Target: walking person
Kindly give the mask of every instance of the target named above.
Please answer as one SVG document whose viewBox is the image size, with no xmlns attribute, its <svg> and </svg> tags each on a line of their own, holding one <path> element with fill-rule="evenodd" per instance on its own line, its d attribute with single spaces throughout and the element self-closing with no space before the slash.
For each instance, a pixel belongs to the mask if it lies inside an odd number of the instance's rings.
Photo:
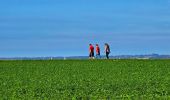
<svg viewBox="0 0 170 100">
<path fill-rule="evenodd" d="M 109 47 L 108 43 L 105 43 L 105 48 L 106 58 L 109 59 L 110 49 L 110 45 Z"/>
<path fill-rule="evenodd" d="M 101 58 L 100 55 L 100 48 L 98 44 L 96 44 L 96 58 Z"/>
<path fill-rule="evenodd" d="M 92 44 L 89 44 L 89 59 L 94 59 L 94 48 Z"/>
</svg>

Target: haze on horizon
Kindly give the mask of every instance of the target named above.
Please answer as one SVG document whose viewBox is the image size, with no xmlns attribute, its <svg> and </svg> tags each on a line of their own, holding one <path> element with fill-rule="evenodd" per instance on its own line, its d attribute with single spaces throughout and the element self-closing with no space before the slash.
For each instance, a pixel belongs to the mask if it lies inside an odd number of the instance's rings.
<svg viewBox="0 0 170 100">
<path fill-rule="evenodd" d="M 149 54 L 153 53 L 164 54 L 170 54 L 170 48 L 169 44 L 170 38 L 170 0 L 104 0 L 0 0 L 0 57 L 4 57 L 31 56 L 31 57 L 38 56 L 81 56 L 88 55 L 88 44 L 90 43 L 94 44 L 98 43 L 100 45 L 103 55 L 104 43 L 106 42 L 110 44 L 111 50 L 111 55 L 134 54 Z"/>
</svg>

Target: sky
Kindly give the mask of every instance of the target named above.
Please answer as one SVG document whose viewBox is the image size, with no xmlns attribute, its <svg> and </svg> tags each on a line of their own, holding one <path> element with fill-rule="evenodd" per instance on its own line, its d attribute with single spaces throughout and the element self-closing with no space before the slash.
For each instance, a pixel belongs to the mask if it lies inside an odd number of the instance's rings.
<svg viewBox="0 0 170 100">
<path fill-rule="evenodd" d="M 0 0 L 0 57 L 21 57 L 54 56 L 84 56 L 88 55 L 88 45 L 91 43 L 95 45 L 97 42 L 100 46 L 101 50 L 101 54 L 104 55 L 104 43 L 109 43 L 111 50 L 111 55 L 124 55 L 149 54 L 153 53 L 164 54 L 170 54 L 170 47 L 169 43 L 170 39 L 170 0 Z"/>
</svg>

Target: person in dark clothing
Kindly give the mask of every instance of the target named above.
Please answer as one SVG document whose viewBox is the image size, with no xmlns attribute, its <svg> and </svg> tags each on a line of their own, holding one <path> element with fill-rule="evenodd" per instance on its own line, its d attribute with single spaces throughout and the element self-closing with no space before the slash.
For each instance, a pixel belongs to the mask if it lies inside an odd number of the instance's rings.
<svg viewBox="0 0 170 100">
<path fill-rule="evenodd" d="M 105 43 L 105 48 L 106 58 L 109 59 L 110 49 L 110 45 L 109 47 L 108 43 Z"/>
</svg>

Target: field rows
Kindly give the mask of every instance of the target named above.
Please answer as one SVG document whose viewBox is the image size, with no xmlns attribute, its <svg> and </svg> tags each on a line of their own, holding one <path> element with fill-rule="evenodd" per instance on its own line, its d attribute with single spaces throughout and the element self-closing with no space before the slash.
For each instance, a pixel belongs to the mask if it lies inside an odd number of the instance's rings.
<svg viewBox="0 0 170 100">
<path fill-rule="evenodd" d="M 62 99 L 71 100 L 69 99 L 78 100 L 84 99 L 86 100 L 90 99 L 91 100 L 106 99 L 110 100 L 115 99 L 151 99 L 155 98 L 166 99 L 170 99 L 170 60 L 52 60 L 46 61 L 0 61 L 0 99 L 27 99 L 53 99 L 57 100 Z"/>
</svg>

